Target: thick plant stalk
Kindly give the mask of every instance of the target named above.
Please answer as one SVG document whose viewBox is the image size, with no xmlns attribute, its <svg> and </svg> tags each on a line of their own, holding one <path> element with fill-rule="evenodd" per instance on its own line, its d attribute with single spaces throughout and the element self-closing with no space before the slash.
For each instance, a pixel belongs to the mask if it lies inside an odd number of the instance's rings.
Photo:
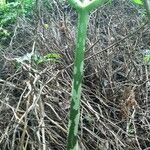
<svg viewBox="0 0 150 150">
<path fill-rule="evenodd" d="M 75 144 L 77 144 L 77 136 L 79 120 L 80 111 L 79 113 L 80 106 L 81 88 L 82 79 L 83 73 L 84 58 L 85 44 L 86 35 L 88 20 L 88 12 L 84 11 L 81 11 L 78 15 L 78 28 L 76 46 L 76 50 L 74 66 L 73 78 L 72 89 L 72 94 L 70 110 L 69 126 L 67 146 L 67 150 L 76 150 L 73 148 L 77 147 L 75 148 L 79 147 Z"/>
<path fill-rule="evenodd" d="M 144 5 L 146 9 L 147 13 L 147 14 L 150 20 L 150 0 L 144 0 Z"/>
<path fill-rule="evenodd" d="M 108 0 L 68 0 L 68 1 L 76 10 L 78 14 L 78 21 L 76 45 L 75 57 L 74 66 L 73 78 L 72 87 L 72 93 L 70 109 L 69 125 L 68 130 L 67 146 L 67 150 L 79 150 L 77 139 L 78 128 L 80 113 L 80 106 L 81 88 L 83 72 L 84 59 L 85 45 L 86 35 L 89 16 L 90 11 L 97 7 L 101 5 Z"/>
</svg>

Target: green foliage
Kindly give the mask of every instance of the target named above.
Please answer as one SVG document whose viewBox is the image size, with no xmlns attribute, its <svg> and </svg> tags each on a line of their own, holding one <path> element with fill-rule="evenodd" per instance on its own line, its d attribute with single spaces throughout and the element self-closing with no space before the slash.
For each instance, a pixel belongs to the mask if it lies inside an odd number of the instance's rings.
<svg viewBox="0 0 150 150">
<path fill-rule="evenodd" d="M 5 41 L 6 40 L 10 37 L 12 32 L 11 30 L 11 26 L 14 24 L 15 24 L 17 17 L 22 16 L 29 16 L 32 11 L 32 8 L 35 2 L 35 0 L 25 0 L 21 1 L 19 0 L 17 1 L 8 3 L 4 2 L 2 3 L 1 1 L 0 10 L 0 38 Z"/>
<path fill-rule="evenodd" d="M 141 0 L 132 0 L 133 3 L 134 1 L 134 3 L 139 5 L 143 5 L 143 1 Z"/>
<path fill-rule="evenodd" d="M 30 14 L 32 11 L 34 5 L 36 1 L 37 0 L 24 0 L 23 3 L 23 9 L 22 13 L 26 16 L 30 15 Z"/>
<path fill-rule="evenodd" d="M 137 9 L 144 20 L 146 16 L 146 20 L 148 16 L 150 20 L 150 0 L 132 0 L 132 1 L 137 8 Z"/>
<path fill-rule="evenodd" d="M 132 0 L 133 3 L 137 6 L 143 6 L 145 8 L 145 12 L 142 13 L 142 15 L 143 17 L 148 16 L 150 20 L 150 0 Z M 139 10 L 139 7 L 138 8 Z"/>
<path fill-rule="evenodd" d="M 1 39 L 3 40 L 7 39 L 10 35 L 10 31 L 9 33 L 8 30 L 4 29 L 5 28 L 0 27 L 0 37 L 4 37 Z"/>
<path fill-rule="evenodd" d="M 150 65 L 150 49 L 147 49 L 145 53 L 144 58 L 146 64 Z"/>
<path fill-rule="evenodd" d="M 55 61 L 56 62 L 57 61 L 58 62 L 59 57 L 60 59 L 60 55 L 57 53 L 49 53 L 46 55 L 42 56 L 38 54 L 35 54 L 32 56 L 32 60 L 37 64 L 41 64 L 49 61 Z"/>
<path fill-rule="evenodd" d="M 43 56 L 38 53 L 34 53 L 34 55 L 31 51 L 31 53 L 28 53 L 23 56 L 15 58 L 16 62 L 15 63 L 15 67 L 17 70 L 21 67 L 23 63 L 32 64 L 32 67 L 37 66 L 40 64 L 41 64 L 51 61 L 56 62 L 60 62 L 58 59 L 60 58 L 60 54 L 56 53 L 49 53 Z"/>
<path fill-rule="evenodd" d="M 17 10 L 16 12 L 17 8 L 18 10 L 19 4 L 20 3 L 14 2 L 12 3 L 11 3 L 0 5 L 0 35 L 1 41 L 5 41 L 5 40 L 9 39 L 9 38 L 11 34 L 11 33 L 8 28 L 11 24 L 14 24 L 17 16 Z"/>
<path fill-rule="evenodd" d="M 9 26 L 8 25 L 15 22 L 17 14 L 17 11 L 15 11 L 19 9 L 19 5 L 21 5 L 17 2 L 13 2 L 11 3 L 5 4 L 0 6 L 0 25 L 1 27 L 5 26 Z"/>
<path fill-rule="evenodd" d="M 52 5 L 53 1 L 48 0 L 44 0 L 43 5 L 49 12 L 52 11 L 52 7 L 53 9 Z"/>
<path fill-rule="evenodd" d="M 31 13 L 33 5 L 34 5 L 35 1 L 36 0 L 24 0 L 23 3 L 19 2 L 13 2 L 1 5 L 0 6 L 0 25 L 1 27 L 6 26 L 7 26 L 14 23 L 16 20 L 17 16 L 19 16 L 23 15 L 27 16 Z"/>
<path fill-rule="evenodd" d="M 2 5 L 6 3 L 6 0 L 0 0 L 0 5 Z"/>
</svg>

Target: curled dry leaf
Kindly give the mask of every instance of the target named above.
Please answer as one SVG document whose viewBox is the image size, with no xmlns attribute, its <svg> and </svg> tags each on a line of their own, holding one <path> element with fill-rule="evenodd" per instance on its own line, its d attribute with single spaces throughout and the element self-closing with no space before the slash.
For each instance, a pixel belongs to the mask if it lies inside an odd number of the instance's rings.
<svg viewBox="0 0 150 150">
<path fill-rule="evenodd" d="M 135 87 L 131 88 L 132 87 L 128 87 L 126 88 L 125 89 L 123 95 L 121 105 L 120 103 L 120 107 L 122 118 L 127 118 L 125 119 L 129 118 L 130 114 L 130 110 L 133 109 L 138 105 L 136 100 L 135 97 L 135 92 L 134 91 Z"/>
</svg>

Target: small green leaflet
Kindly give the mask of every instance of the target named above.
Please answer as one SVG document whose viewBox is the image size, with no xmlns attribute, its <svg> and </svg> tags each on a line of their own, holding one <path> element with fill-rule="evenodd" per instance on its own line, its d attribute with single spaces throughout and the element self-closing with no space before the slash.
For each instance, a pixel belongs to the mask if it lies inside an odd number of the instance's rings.
<svg viewBox="0 0 150 150">
<path fill-rule="evenodd" d="M 145 50 L 145 54 L 144 59 L 147 64 L 150 64 L 150 49 L 146 49 L 148 50 Z"/>
<path fill-rule="evenodd" d="M 60 57 L 60 54 L 56 53 L 49 53 L 43 56 L 40 56 L 36 57 L 36 63 L 39 64 L 44 63 L 51 60 L 57 61 Z"/>
<path fill-rule="evenodd" d="M 28 53 L 21 57 L 15 58 L 15 60 L 19 63 L 23 63 L 24 61 L 31 62 L 33 61 L 34 62 L 37 64 L 45 63 L 46 62 L 51 60 L 59 62 L 57 60 L 61 57 L 60 54 L 56 53 L 49 53 L 43 56 L 37 53 L 33 54 L 32 52 L 30 53 Z"/>
<path fill-rule="evenodd" d="M 46 59 L 59 59 L 60 57 L 61 56 L 57 53 L 49 53 L 43 57 Z"/>
<path fill-rule="evenodd" d="M 131 0 L 135 3 L 140 5 L 144 5 L 143 4 L 142 0 Z"/>
</svg>

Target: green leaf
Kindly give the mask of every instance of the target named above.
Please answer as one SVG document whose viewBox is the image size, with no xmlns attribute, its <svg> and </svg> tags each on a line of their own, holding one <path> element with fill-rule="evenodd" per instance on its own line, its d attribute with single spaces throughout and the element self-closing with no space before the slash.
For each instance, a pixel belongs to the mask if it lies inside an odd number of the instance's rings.
<svg viewBox="0 0 150 150">
<path fill-rule="evenodd" d="M 150 49 L 146 49 L 145 52 L 144 59 L 146 63 L 146 64 L 150 64 Z"/>
<path fill-rule="evenodd" d="M 41 64 L 52 60 L 53 61 L 58 62 L 60 61 L 56 61 L 60 58 L 60 55 L 57 53 L 49 53 L 44 56 L 38 55 L 40 54 L 35 54 L 32 56 L 32 60 L 37 64 Z"/>
<path fill-rule="evenodd" d="M 43 57 L 46 59 L 59 59 L 60 58 L 60 54 L 56 53 L 49 53 Z"/>
<path fill-rule="evenodd" d="M 140 5 L 144 5 L 143 4 L 142 0 L 131 0 L 135 3 Z"/>
<path fill-rule="evenodd" d="M 144 1 L 144 5 L 148 16 L 150 21 L 150 0 L 142 0 Z"/>
</svg>

